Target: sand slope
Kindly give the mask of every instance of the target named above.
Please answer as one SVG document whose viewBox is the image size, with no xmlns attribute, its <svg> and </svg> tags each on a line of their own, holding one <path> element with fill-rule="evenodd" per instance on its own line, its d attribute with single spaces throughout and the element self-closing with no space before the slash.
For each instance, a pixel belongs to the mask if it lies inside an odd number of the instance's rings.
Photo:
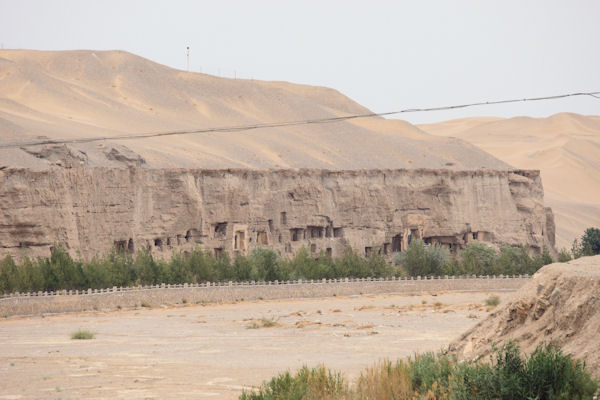
<svg viewBox="0 0 600 400">
<path fill-rule="evenodd" d="M 557 229 L 556 235 L 557 247 L 570 247 L 574 238 L 581 235 L 586 228 L 600 225 L 600 117 L 565 113 L 560 113 L 547 118 L 537 118 L 521 117 L 506 119 L 491 117 L 468 118 L 418 126 L 423 130 L 436 135 L 447 137 L 458 137 L 475 145 L 516 167 L 530 169 L 540 169 L 544 185 L 546 203 L 554 210 Z"/>
<path fill-rule="evenodd" d="M 0 58 L 0 143 L 29 140 L 40 137 L 71 138 L 204 128 L 321 118 L 364 113 L 370 111 L 333 89 L 286 83 L 221 78 L 203 74 L 178 71 L 123 51 L 62 51 L 56 52 L 1 50 Z M 356 121 L 229 133 L 214 133 L 121 141 L 117 142 L 141 156 L 148 167 L 239 167 L 272 168 L 300 167 L 342 169 L 383 168 L 507 168 L 506 164 L 480 150 L 459 140 L 432 136 L 405 122 L 375 118 Z M 51 162 L 61 161 L 61 154 L 71 152 L 76 164 L 91 166 L 118 164 L 117 157 L 106 157 L 114 145 L 109 142 L 75 145 L 70 149 L 50 148 L 51 156 L 29 155 L 20 150 L 0 150 L 0 164 L 44 168 Z M 116 147 L 117 154 L 127 153 L 127 149 Z"/>
<path fill-rule="evenodd" d="M 516 292 L 513 299 L 476 326 L 461 336 L 461 338 L 450 346 L 463 357 L 487 354 L 491 351 L 492 343 L 501 344 L 509 340 L 516 340 L 526 352 L 531 352 L 539 345 L 545 343 L 555 343 L 567 353 L 586 360 L 590 370 L 595 376 L 600 376 L 600 299 L 600 256 L 582 258 L 565 263 L 557 263 L 546 266 L 539 270 L 529 282 Z"/>
</svg>

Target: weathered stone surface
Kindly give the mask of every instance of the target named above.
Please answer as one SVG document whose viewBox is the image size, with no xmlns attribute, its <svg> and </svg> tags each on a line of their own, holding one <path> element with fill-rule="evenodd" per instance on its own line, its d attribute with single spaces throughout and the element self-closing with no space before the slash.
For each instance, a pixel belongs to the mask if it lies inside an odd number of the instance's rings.
<svg viewBox="0 0 600 400">
<path fill-rule="evenodd" d="M 283 255 L 291 255 L 304 246 L 316 252 L 325 251 L 337 257 L 348 245 L 362 253 L 377 251 L 388 253 L 406 248 L 409 237 L 419 237 L 430 243 L 442 243 L 452 248 L 460 248 L 470 241 L 478 240 L 495 245 L 527 245 L 536 250 L 554 244 L 552 212 L 544 207 L 541 180 L 537 171 L 505 170 L 454 171 L 433 169 L 336 171 L 305 169 L 273 170 L 225 169 L 221 170 L 118 168 L 55 168 L 39 171 L 9 168 L 0 171 L 0 255 L 48 255 L 52 245 L 63 244 L 73 255 L 80 251 L 85 258 L 108 251 L 114 246 L 132 251 L 145 248 L 162 255 L 199 246 L 215 251 L 244 252 L 259 244 L 273 247 Z"/>
</svg>

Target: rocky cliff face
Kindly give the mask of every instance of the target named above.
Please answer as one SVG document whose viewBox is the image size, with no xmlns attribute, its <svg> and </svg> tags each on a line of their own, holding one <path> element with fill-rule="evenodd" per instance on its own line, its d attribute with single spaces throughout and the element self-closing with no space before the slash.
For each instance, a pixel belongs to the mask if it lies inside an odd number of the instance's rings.
<svg viewBox="0 0 600 400">
<path fill-rule="evenodd" d="M 410 238 L 421 238 L 429 243 L 440 243 L 452 249 L 460 248 L 470 241 L 481 241 L 496 245 L 528 245 L 535 250 L 554 245 L 553 213 L 544 207 L 542 187 L 538 171 L 499 170 L 458 171 L 435 169 L 333 171 L 306 169 L 253 170 L 147 169 L 132 166 L 128 169 L 114 168 L 52 168 L 40 171 L 8 168 L 0 171 L 0 255 L 48 255 L 51 247 L 61 243 L 73 254 L 79 252 L 87 258 L 115 247 L 133 251 L 146 248 L 159 255 L 200 246 L 217 253 L 224 251 L 244 253 L 259 245 L 272 247 L 283 255 L 291 255 L 304 246 L 315 252 L 323 251 L 337 257 L 348 245 L 361 253 L 380 252 L 387 254 L 405 249 Z"/>
</svg>

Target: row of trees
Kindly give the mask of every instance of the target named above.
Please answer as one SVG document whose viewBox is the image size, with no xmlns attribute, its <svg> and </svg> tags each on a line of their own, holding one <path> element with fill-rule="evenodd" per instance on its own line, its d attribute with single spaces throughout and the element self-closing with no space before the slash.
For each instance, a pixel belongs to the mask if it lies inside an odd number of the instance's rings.
<svg viewBox="0 0 600 400">
<path fill-rule="evenodd" d="M 405 252 L 394 254 L 393 259 L 394 264 L 403 268 L 408 275 L 452 275 L 475 274 L 479 275 L 492 274 L 498 275 L 503 274 L 533 274 L 544 265 L 554 262 L 548 249 L 544 248 L 541 254 L 531 257 L 525 247 L 505 247 L 498 251 L 480 242 L 469 243 L 457 256 L 453 255 L 445 248 L 439 245 L 425 245 L 422 241 L 413 240 Z M 564 262 L 584 256 L 600 254 L 600 228 L 588 228 L 580 239 L 575 240 L 570 251 L 563 248 L 558 254 L 557 262 Z"/>
<path fill-rule="evenodd" d="M 394 254 L 393 259 L 394 264 L 400 267 L 410 276 L 441 275 L 500 275 L 533 274 L 541 267 L 554 261 L 548 250 L 544 248 L 542 254 L 531 257 L 525 247 L 504 247 L 499 251 L 483 243 L 478 242 L 470 243 L 456 256 L 451 254 L 448 249 L 439 245 L 426 245 L 420 240 L 413 240 L 409 245 L 407 251 Z"/>
<path fill-rule="evenodd" d="M 187 254 L 177 253 L 167 260 L 157 260 L 147 251 L 140 251 L 135 255 L 115 251 L 88 261 L 74 259 L 60 246 L 56 247 L 48 258 L 25 258 L 18 264 L 9 255 L 0 261 L 0 293 L 48 290 L 99 288 L 166 283 L 186 283 L 212 281 L 262 281 L 356 277 L 455 275 L 473 274 L 480 275 L 532 274 L 553 260 L 547 248 L 539 255 L 531 257 L 525 247 L 505 247 L 498 251 L 482 243 L 471 243 L 457 254 L 452 254 L 446 249 L 438 245 L 425 245 L 421 240 L 413 240 L 405 252 L 393 254 L 391 265 L 384 257 L 375 253 L 365 258 L 348 249 L 341 257 L 333 259 L 322 252 L 317 258 L 304 248 L 292 258 L 284 258 L 269 248 L 255 248 L 247 255 L 237 255 L 232 258 L 225 253 L 217 257 L 198 247 Z M 575 245 L 570 253 L 564 250 L 559 255 L 559 261 L 565 261 L 585 255 L 600 254 L 600 230 L 590 227 Z"/>
<path fill-rule="evenodd" d="M 18 264 L 9 255 L 0 261 L 0 292 L 5 293 L 47 290 L 101 288 L 116 286 L 148 285 L 152 284 L 169 283 L 174 284 L 225 281 L 264 281 L 353 277 L 380 277 L 397 275 L 399 270 L 376 253 L 366 259 L 349 250 L 341 257 L 334 259 L 322 253 L 316 258 L 304 247 L 292 258 L 283 258 L 270 248 L 254 248 L 248 256 L 238 254 L 232 259 L 226 252 L 217 257 L 198 247 L 187 254 L 177 253 L 167 260 L 157 260 L 146 249 L 134 255 L 124 252 L 113 252 L 101 257 L 94 257 L 91 261 L 75 260 L 62 247 L 55 247 L 49 258 L 25 258 Z"/>
<path fill-rule="evenodd" d="M 355 277 L 359 278 L 370 277 L 481 274 L 519 274 L 532 273 L 553 259 L 545 252 L 543 257 L 530 258 L 524 248 L 505 248 L 500 253 L 479 243 L 470 244 L 457 257 L 451 256 L 447 250 L 438 246 L 425 246 L 422 241 L 414 240 L 406 252 L 396 254 L 393 258 L 395 262 L 391 264 L 382 256 L 374 253 L 366 258 L 348 249 L 341 257 L 333 259 L 322 252 L 316 259 L 305 247 L 292 258 L 283 258 L 270 248 L 254 248 L 248 256 L 236 255 L 233 259 L 226 253 L 217 257 L 198 247 L 187 254 L 177 253 L 167 260 L 157 260 L 146 250 L 133 254 L 114 251 L 102 257 L 95 257 L 90 261 L 74 260 L 61 246 L 54 248 L 49 258 L 25 258 L 18 265 L 10 255 L 0 261 L 0 293 L 97 288 L 168 283 L 172 284 L 213 281 L 264 281 Z"/>
</svg>

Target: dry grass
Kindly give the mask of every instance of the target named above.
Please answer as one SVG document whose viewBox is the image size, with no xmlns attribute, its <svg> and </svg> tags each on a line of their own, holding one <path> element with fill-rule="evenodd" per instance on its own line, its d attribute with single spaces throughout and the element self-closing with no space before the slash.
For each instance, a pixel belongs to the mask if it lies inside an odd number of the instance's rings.
<svg viewBox="0 0 600 400">
<path fill-rule="evenodd" d="M 394 398 L 403 399 L 409 399 L 412 395 L 412 385 L 410 375 L 405 364 L 394 367 L 390 361 L 384 360 L 369 368 L 357 379 L 355 390 L 355 398 L 366 399 L 390 399 Z"/>
<path fill-rule="evenodd" d="M 261 323 L 262 327 L 274 327 L 279 325 L 277 321 L 274 317 L 269 318 L 265 317 L 262 317 L 261 319 Z"/>
<path fill-rule="evenodd" d="M 438 310 L 444 307 L 446 305 L 443 303 L 438 301 L 433 304 L 434 309 Z"/>
<path fill-rule="evenodd" d="M 375 309 L 375 306 L 373 305 L 364 305 L 354 309 L 356 310 L 354 311 L 358 311 L 371 310 Z"/>
<path fill-rule="evenodd" d="M 355 328 L 358 329 L 370 329 L 375 327 L 375 325 L 371 324 L 364 324 L 366 325 L 361 325 Z"/>
</svg>

